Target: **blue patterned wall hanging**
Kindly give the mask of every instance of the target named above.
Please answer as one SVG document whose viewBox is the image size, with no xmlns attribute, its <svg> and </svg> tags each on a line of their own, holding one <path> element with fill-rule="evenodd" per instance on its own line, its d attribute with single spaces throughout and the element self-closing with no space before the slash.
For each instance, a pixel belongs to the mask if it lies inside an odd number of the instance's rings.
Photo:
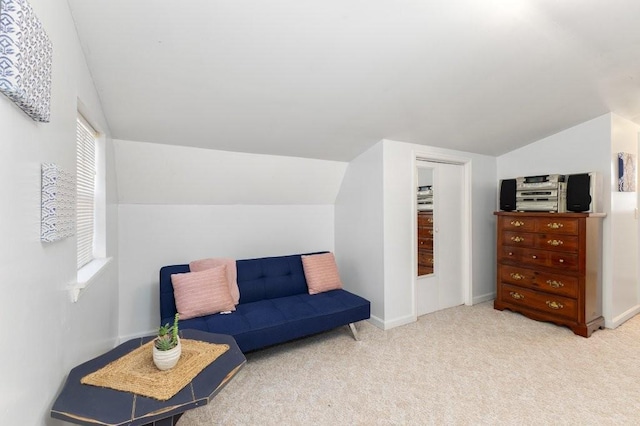
<svg viewBox="0 0 640 426">
<path fill-rule="evenodd" d="M 42 195 L 41 240 L 47 242 L 51 242 L 66 238 L 75 235 L 76 225 L 76 184 L 74 175 L 63 170 L 55 164 L 49 163 L 42 163 Z"/>
<path fill-rule="evenodd" d="M 620 152 L 618 154 L 618 192 L 636 192 L 636 172 L 635 155 L 630 153 Z"/>
<path fill-rule="evenodd" d="M 52 45 L 39 20 L 36 16 L 27 0 L 0 0 L 0 91 L 10 99 L 34 120 L 42 122 L 50 122 L 50 108 Z"/>
</svg>

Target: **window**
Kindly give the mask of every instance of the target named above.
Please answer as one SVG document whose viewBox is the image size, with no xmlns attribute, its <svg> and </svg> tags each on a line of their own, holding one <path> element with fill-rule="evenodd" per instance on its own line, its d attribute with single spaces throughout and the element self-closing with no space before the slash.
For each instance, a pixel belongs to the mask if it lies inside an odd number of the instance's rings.
<svg viewBox="0 0 640 426">
<path fill-rule="evenodd" d="M 77 131 L 76 135 L 77 149 L 77 209 L 76 213 L 77 227 L 76 233 L 77 239 L 77 268 L 79 269 L 91 262 L 94 258 L 95 206 L 96 184 L 96 151 L 97 131 L 79 114 L 77 120 Z"/>
<path fill-rule="evenodd" d="M 86 288 L 100 276 L 112 259 L 107 257 L 106 238 L 106 135 L 90 124 L 85 115 L 78 112 L 76 124 L 77 187 L 76 220 L 77 255 L 77 279 L 75 284 L 70 287 L 73 302 L 77 302 L 83 289 Z"/>
</svg>

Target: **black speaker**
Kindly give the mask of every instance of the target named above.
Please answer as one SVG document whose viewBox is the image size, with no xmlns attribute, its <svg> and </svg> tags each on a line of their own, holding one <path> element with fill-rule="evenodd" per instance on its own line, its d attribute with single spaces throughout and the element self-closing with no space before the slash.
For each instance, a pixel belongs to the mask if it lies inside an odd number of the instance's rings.
<svg viewBox="0 0 640 426">
<path fill-rule="evenodd" d="M 567 180 L 566 195 L 566 210 L 573 212 L 584 212 L 590 210 L 590 205 L 592 200 L 590 195 L 591 177 L 588 173 L 580 174 L 569 175 Z"/>
<path fill-rule="evenodd" d="M 500 210 L 505 211 L 512 211 L 516 209 L 516 179 L 506 179 L 500 181 Z"/>
</svg>

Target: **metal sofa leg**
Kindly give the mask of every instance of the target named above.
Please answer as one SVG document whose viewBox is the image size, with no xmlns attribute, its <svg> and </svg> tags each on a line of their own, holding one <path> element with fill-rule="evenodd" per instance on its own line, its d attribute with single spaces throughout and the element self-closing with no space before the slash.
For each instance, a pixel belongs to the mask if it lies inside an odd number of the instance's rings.
<svg viewBox="0 0 640 426">
<path fill-rule="evenodd" d="M 354 338 L 357 341 L 359 341 L 359 337 L 358 336 L 356 327 L 354 323 L 349 323 L 349 328 L 350 328 Z"/>
</svg>

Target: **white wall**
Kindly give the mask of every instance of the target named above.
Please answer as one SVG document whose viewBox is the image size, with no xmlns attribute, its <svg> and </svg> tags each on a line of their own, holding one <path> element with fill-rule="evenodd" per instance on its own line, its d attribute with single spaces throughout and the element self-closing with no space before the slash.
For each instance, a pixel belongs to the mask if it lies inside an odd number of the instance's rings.
<svg viewBox="0 0 640 426">
<path fill-rule="evenodd" d="M 416 278 L 413 273 L 414 252 L 415 216 L 413 200 L 415 196 L 415 157 L 444 156 L 469 159 L 471 174 L 471 270 L 472 304 L 493 298 L 495 294 L 495 227 L 492 213 L 496 203 L 496 162 L 495 157 L 401 142 L 384 140 L 384 174 L 385 278 L 385 323 L 391 326 L 400 325 L 415 319 L 413 282 Z M 440 193 L 440 198 L 448 195 Z"/>
<path fill-rule="evenodd" d="M 120 204 L 182 204 L 199 205 L 214 204 L 218 205 L 239 204 L 257 205 L 276 204 L 333 204 L 348 163 L 343 162 L 279 156 L 242 153 L 160 144 L 115 140 L 118 180 L 118 191 Z"/>
<path fill-rule="evenodd" d="M 611 188 L 611 153 L 610 149 L 611 133 L 611 123 L 610 114 L 606 114 L 578 125 L 498 157 L 497 162 L 497 171 L 498 179 L 505 179 L 523 176 L 538 175 L 554 173 L 569 174 L 595 171 L 599 173 L 603 188 Z M 610 201 L 608 197 L 602 197 L 602 211 L 608 212 Z"/>
<path fill-rule="evenodd" d="M 350 162 L 335 203 L 335 235 L 336 257 L 343 285 L 351 291 L 371 301 L 371 322 L 384 329 L 385 307 L 383 212 L 383 143 L 379 142 Z"/>
<path fill-rule="evenodd" d="M 611 258 L 612 286 L 610 290 L 610 297 L 612 308 L 612 317 L 607 326 L 615 327 L 640 312 L 640 305 L 638 277 L 638 227 L 636 214 L 637 192 L 617 192 L 617 152 L 624 152 L 634 154 L 637 160 L 639 125 L 616 115 L 611 113 L 612 133 L 611 144 L 613 171 L 611 199 Z"/>
<path fill-rule="evenodd" d="M 120 294 L 120 334 L 124 339 L 149 333 L 159 326 L 159 306 L 158 277 L 161 266 L 188 263 L 193 260 L 209 257 L 228 257 L 240 259 L 293 254 L 334 249 L 333 228 L 333 205 L 301 206 L 290 205 L 248 206 L 173 205 L 128 205 L 121 205 L 119 210 L 120 222 L 121 285 Z"/>
<path fill-rule="evenodd" d="M 334 203 L 347 163 L 331 161 L 230 152 L 118 140 L 116 150 L 120 204 L 119 208 L 120 278 L 120 337 L 124 339 L 152 332 L 159 325 L 158 274 L 161 266 L 186 263 L 204 257 L 230 257 L 238 259 L 292 254 L 325 250 L 334 251 Z"/>
<path fill-rule="evenodd" d="M 77 99 L 81 100 L 87 113 L 101 131 L 108 133 L 108 128 L 103 116 L 99 100 L 84 60 L 66 0 L 30 0 L 31 4 L 53 44 L 53 64 L 51 110 L 51 123 L 35 123 L 4 96 L 0 94 L 0 126 L 2 133 L 0 149 L 0 191 L 2 198 L 0 205 L 0 233 L 4 241 L 0 248 L 0 271 L 3 277 L 3 296 L 0 300 L 0 313 L 3 325 L 3 340 L 11 344 L 2 351 L 1 361 L 4 367 L 0 387 L 0 417 L 3 425 L 61 424 L 49 418 L 49 410 L 69 369 L 111 348 L 117 339 L 117 215 L 111 140 L 107 140 L 107 155 L 108 175 L 106 224 L 111 236 L 107 241 L 107 255 L 115 257 L 102 275 L 85 290 L 77 303 L 72 303 L 67 286 L 76 280 L 76 237 L 53 243 L 40 243 L 40 168 L 42 162 L 52 162 L 75 174 L 75 146 Z"/>
<path fill-rule="evenodd" d="M 383 148 L 384 204 L 383 208 L 384 218 L 383 230 L 384 240 L 384 250 L 385 328 L 390 328 L 415 321 L 417 317 L 415 309 L 414 290 L 413 282 L 415 278 L 414 271 L 415 260 L 413 256 L 414 244 L 412 237 L 416 230 L 413 219 L 416 214 L 414 209 L 415 185 L 415 171 L 410 147 L 394 141 L 383 140 Z"/>
<path fill-rule="evenodd" d="M 498 158 L 498 179 L 522 176 L 555 173 L 566 174 L 597 171 L 601 179 L 602 195 L 599 199 L 600 211 L 607 215 L 603 222 L 603 314 L 607 328 L 614 328 L 632 315 L 637 303 L 637 287 L 636 272 L 631 270 L 636 268 L 635 259 L 628 258 L 625 250 L 629 249 L 632 257 L 637 251 L 637 238 L 629 245 L 628 235 L 636 229 L 630 217 L 633 196 L 625 194 L 614 194 L 615 181 L 612 177 L 617 169 L 614 159 L 616 150 L 626 150 L 636 152 L 638 126 L 612 114 L 608 113 L 499 157 Z"/>
<path fill-rule="evenodd" d="M 496 163 L 494 157 L 387 140 L 383 140 L 350 163 L 336 205 L 336 252 L 347 264 L 340 270 L 347 280 L 363 290 L 357 292 L 372 301 L 372 322 L 378 326 L 385 329 L 415 321 L 414 276 L 414 236 L 415 159 L 416 153 L 465 157 L 472 163 L 472 271 L 473 301 L 489 300 L 495 293 L 495 226 L 493 222 L 492 212 L 496 203 Z"/>
</svg>

